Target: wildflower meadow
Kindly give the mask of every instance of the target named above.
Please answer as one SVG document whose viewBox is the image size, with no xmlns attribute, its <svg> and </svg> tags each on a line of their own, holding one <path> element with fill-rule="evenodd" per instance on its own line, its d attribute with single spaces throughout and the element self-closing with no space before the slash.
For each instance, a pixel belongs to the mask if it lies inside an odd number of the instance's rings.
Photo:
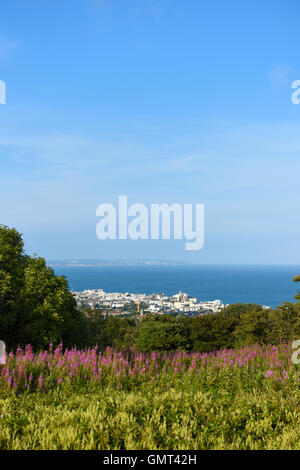
<svg viewBox="0 0 300 470">
<path fill-rule="evenodd" d="M 278 346 L 262 346 L 256 345 L 239 349 L 230 349 L 204 353 L 177 351 L 165 353 L 140 353 L 134 350 L 118 351 L 108 348 L 104 351 L 98 351 L 97 347 L 83 350 L 77 349 L 64 349 L 62 344 L 55 348 L 51 343 L 48 350 L 34 353 L 30 345 L 8 354 L 7 363 L 2 367 L 0 385 L 0 449 L 150 449 L 154 450 L 183 449 L 295 449 L 300 447 L 300 434 L 299 381 L 297 367 L 292 362 L 291 344 L 282 343 Z"/>
</svg>

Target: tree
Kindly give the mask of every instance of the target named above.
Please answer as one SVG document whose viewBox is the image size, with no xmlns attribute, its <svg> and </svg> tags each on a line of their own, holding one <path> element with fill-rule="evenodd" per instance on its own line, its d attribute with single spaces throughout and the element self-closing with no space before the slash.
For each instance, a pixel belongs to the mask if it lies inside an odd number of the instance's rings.
<svg viewBox="0 0 300 470">
<path fill-rule="evenodd" d="M 61 340 L 65 346 L 79 345 L 81 343 L 80 332 L 81 314 L 77 311 L 75 298 L 69 290 L 66 279 L 62 276 L 56 276 L 52 268 L 46 266 L 44 258 L 36 258 L 26 257 L 24 273 L 24 285 L 20 301 L 24 303 L 24 314 L 20 320 L 22 343 L 30 342 L 40 349 L 51 341 L 57 343 Z"/>
<path fill-rule="evenodd" d="M 21 235 L 14 229 L 1 225 L 0 230 L 0 337 L 5 341 L 9 348 L 31 343 L 34 348 L 45 348 L 51 341 L 56 343 L 62 340 L 67 346 L 80 341 L 81 314 L 76 310 L 76 302 L 68 287 L 67 282 L 64 277 L 57 277 L 51 268 L 47 267 L 44 259 L 32 257 L 25 254 Z"/>
<path fill-rule="evenodd" d="M 22 307 L 20 303 L 21 292 L 24 284 L 24 278 L 23 280 L 25 258 L 23 250 L 23 243 L 21 235 L 14 229 L 10 229 L 6 226 L 0 225 L 0 335 L 1 339 L 5 340 L 6 344 L 11 345 L 17 341 L 18 335 L 18 325 L 19 319 L 22 313 Z"/>
<path fill-rule="evenodd" d="M 116 349 L 128 349 L 132 346 L 134 346 L 136 333 L 136 327 L 135 320 L 131 318 L 120 318 L 108 317 L 105 321 L 104 326 L 105 330 L 106 342 L 106 346 L 110 346 Z"/>
<path fill-rule="evenodd" d="M 280 340 L 287 342 L 295 338 L 299 339 L 300 331 L 300 303 L 285 303 L 279 306 L 274 310 L 269 313 L 270 327 L 269 342 L 274 343 L 279 343 Z"/>
<path fill-rule="evenodd" d="M 264 309 L 257 305 L 256 308 L 251 309 L 245 312 L 241 315 L 240 320 L 235 329 L 234 334 L 236 341 L 236 346 L 240 346 L 251 345 L 257 343 L 262 344 L 267 343 L 270 335 L 270 326 L 269 309 Z"/>
<path fill-rule="evenodd" d="M 150 315 L 146 315 L 142 320 L 139 326 L 137 341 L 137 347 L 140 352 L 163 351 L 168 351 L 178 349 L 188 349 L 189 347 L 187 322 L 185 318 L 177 318 L 170 315 L 163 315 L 159 316 Z"/>
<path fill-rule="evenodd" d="M 293 280 L 295 282 L 300 282 L 300 275 L 296 276 Z M 295 297 L 296 300 L 300 300 L 300 292 L 298 292 Z"/>
<path fill-rule="evenodd" d="M 106 320 L 101 309 L 97 309 L 93 310 L 89 308 L 83 308 L 82 311 L 84 318 L 85 329 L 84 330 L 85 341 L 85 345 L 91 347 L 98 345 L 99 350 L 103 350 L 108 346 L 107 339 L 105 328 Z"/>
<path fill-rule="evenodd" d="M 192 347 L 193 351 L 201 352 L 205 352 L 212 351 L 219 348 L 219 344 L 218 340 L 216 336 L 216 327 L 215 329 L 216 318 L 215 314 L 210 314 L 206 315 L 202 315 L 198 317 L 191 319 L 189 324 L 190 332 L 190 340 Z"/>
</svg>

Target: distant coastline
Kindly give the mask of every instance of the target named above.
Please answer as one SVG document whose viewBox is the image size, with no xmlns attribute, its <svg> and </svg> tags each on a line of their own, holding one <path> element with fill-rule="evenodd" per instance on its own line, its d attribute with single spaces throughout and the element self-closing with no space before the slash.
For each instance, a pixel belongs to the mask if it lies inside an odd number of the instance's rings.
<svg viewBox="0 0 300 470">
<path fill-rule="evenodd" d="M 182 261 L 158 260 L 133 260 L 129 259 L 113 260 L 84 259 L 68 259 L 66 260 L 47 260 L 48 266 L 53 267 L 91 267 L 114 266 L 180 266 L 184 266 L 188 264 Z"/>
</svg>

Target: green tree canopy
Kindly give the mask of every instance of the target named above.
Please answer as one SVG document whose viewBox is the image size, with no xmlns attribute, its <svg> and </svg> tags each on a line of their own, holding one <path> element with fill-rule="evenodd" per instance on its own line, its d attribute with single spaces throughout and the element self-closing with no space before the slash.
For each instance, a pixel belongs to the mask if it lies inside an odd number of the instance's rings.
<svg viewBox="0 0 300 470">
<path fill-rule="evenodd" d="M 295 282 L 300 282 L 300 275 L 296 276 L 293 280 Z M 300 292 L 298 292 L 295 297 L 296 300 L 300 300 Z"/>
<path fill-rule="evenodd" d="M 279 306 L 274 310 L 270 311 L 269 317 L 270 321 L 269 326 L 269 336 L 268 341 L 272 343 L 278 343 L 280 340 L 285 341 L 289 341 L 294 338 L 298 339 L 300 336 L 300 303 L 285 303 Z"/>
<path fill-rule="evenodd" d="M 139 326 L 137 342 L 137 347 L 141 352 L 162 351 L 166 351 L 178 349 L 189 349 L 187 322 L 183 319 L 168 315 L 155 316 L 149 314 L 143 318 Z"/>
<path fill-rule="evenodd" d="M 251 345 L 257 343 L 262 344 L 267 343 L 269 338 L 270 328 L 269 309 L 264 309 L 260 306 L 256 306 L 256 308 L 250 309 L 242 313 L 239 322 L 236 326 L 234 333 L 236 346 Z"/>
<path fill-rule="evenodd" d="M 80 331 L 81 315 L 76 309 L 76 302 L 68 287 L 67 282 L 64 277 L 57 277 L 51 268 L 47 267 L 44 259 L 32 257 L 25 254 L 21 235 L 15 229 L 0 225 L 0 336 L 9 347 L 23 346 L 30 342 L 34 348 L 45 348 L 51 341 L 56 343 L 61 340 L 67 345 L 80 343 Z"/>
</svg>

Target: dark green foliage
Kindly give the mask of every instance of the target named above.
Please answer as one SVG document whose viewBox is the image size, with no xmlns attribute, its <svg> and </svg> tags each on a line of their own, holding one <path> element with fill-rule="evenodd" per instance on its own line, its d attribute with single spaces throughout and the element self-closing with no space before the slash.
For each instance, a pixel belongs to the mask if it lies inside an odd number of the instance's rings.
<svg viewBox="0 0 300 470">
<path fill-rule="evenodd" d="M 215 330 L 216 322 L 216 317 L 212 315 L 205 315 L 205 316 L 194 318 L 189 321 L 190 335 L 190 348 L 194 351 L 203 352 L 218 349 L 218 341 L 216 335 L 216 328 Z"/>
<path fill-rule="evenodd" d="M 80 331 L 81 315 L 76 309 L 76 304 L 73 295 L 69 292 L 67 283 L 64 277 L 57 277 L 52 269 L 46 266 L 44 259 L 31 257 L 24 254 L 22 238 L 16 230 L 0 225 L 0 336 L 9 347 L 23 346 L 30 342 L 35 349 L 47 347 L 50 342 L 57 343 L 62 340 L 65 345 L 80 344 Z"/>
<path fill-rule="evenodd" d="M 113 347 L 116 349 L 128 349 L 135 345 L 136 325 L 135 320 L 131 318 L 123 318 L 119 319 L 117 318 L 109 317 L 105 322 L 105 326 L 104 331 L 106 343 L 105 346 Z"/>
<path fill-rule="evenodd" d="M 294 303 L 285 303 L 279 306 L 274 310 L 269 313 L 270 324 L 268 340 L 273 343 L 280 340 L 284 341 L 288 341 L 293 338 L 300 339 L 300 303 L 292 304 Z"/>
<path fill-rule="evenodd" d="M 9 345 L 17 339 L 16 324 L 17 326 L 22 310 L 22 306 L 19 301 L 23 287 L 24 258 L 23 249 L 23 242 L 20 234 L 14 229 L 10 229 L 0 225 L 0 335 Z"/>
<path fill-rule="evenodd" d="M 300 275 L 296 276 L 293 280 L 295 282 L 300 282 Z M 296 300 L 300 300 L 300 292 L 298 292 L 295 297 Z"/>
<path fill-rule="evenodd" d="M 136 336 L 137 332 L 136 323 L 133 318 L 124 318 L 104 317 L 102 311 L 98 309 L 94 311 L 86 308 L 84 311 L 85 324 L 85 328 L 84 332 L 85 336 L 85 346 L 94 347 L 96 344 L 100 350 L 102 350 L 109 346 L 118 349 L 128 349 L 135 344 Z"/>
<path fill-rule="evenodd" d="M 234 331 L 235 342 L 235 346 L 239 346 L 255 344 L 255 343 L 264 344 L 268 342 L 270 335 L 270 325 L 269 310 L 263 308 L 259 306 L 253 306 L 253 308 L 246 311 L 242 313 Z"/>
<path fill-rule="evenodd" d="M 155 315 L 146 315 L 139 326 L 137 342 L 137 348 L 142 352 L 161 351 L 179 349 L 189 349 L 189 345 L 188 334 L 189 334 L 188 325 L 186 319 L 169 315 L 153 316 Z"/>
<path fill-rule="evenodd" d="M 234 348 L 247 345 L 268 343 L 277 344 L 282 340 L 287 342 L 300 336 L 300 304 L 285 303 L 273 310 L 264 308 L 256 304 L 236 304 L 228 306 L 222 311 L 215 314 L 204 315 L 192 318 L 176 317 L 169 315 L 154 316 L 150 315 L 145 317 L 139 326 L 137 338 L 137 348 L 144 352 L 180 349 L 202 352 L 206 352 L 226 348 Z"/>
<path fill-rule="evenodd" d="M 106 321 L 103 315 L 101 310 L 97 310 L 93 311 L 89 309 L 84 309 L 83 312 L 84 316 L 85 330 L 84 330 L 86 346 L 91 346 L 98 345 L 99 349 L 104 349 L 107 345 L 107 339 L 105 331 L 105 327 Z"/>
</svg>

